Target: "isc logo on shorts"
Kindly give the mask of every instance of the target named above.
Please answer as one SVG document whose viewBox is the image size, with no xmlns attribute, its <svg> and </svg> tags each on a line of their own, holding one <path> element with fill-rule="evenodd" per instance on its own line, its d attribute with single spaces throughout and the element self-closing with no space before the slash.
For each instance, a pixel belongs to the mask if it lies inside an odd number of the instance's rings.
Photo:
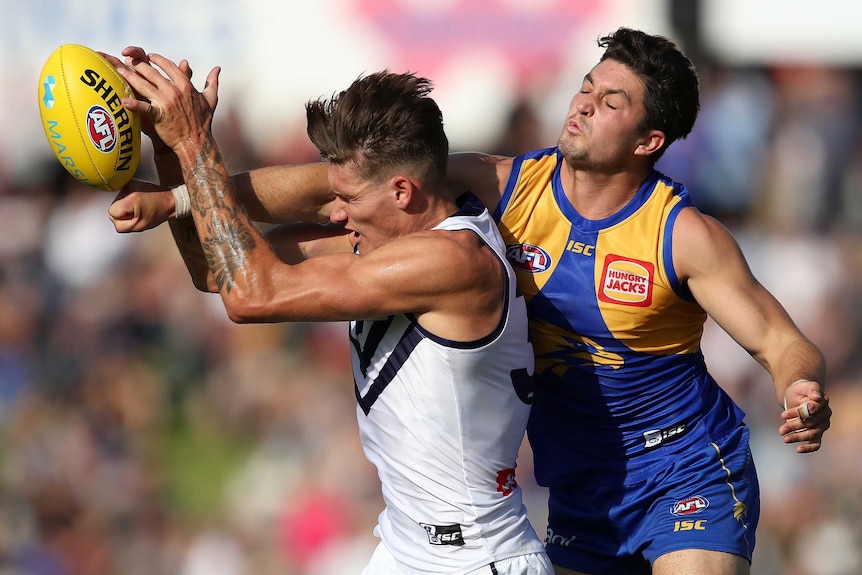
<svg viewBox="0 0 862 575">
<path fill-rule="evenodd" d="M 643 433 L 644 439 L 644 445 L 645 449 L 652 449 L 680 438 L 688 431 L 685 422 L 662 429 L 649 430 Z"/>
<path fill-rule="evenodd" d="M 449 525 L 441 526 L 419 523 L 425 529 L 429 539 L 429 543 L 433 545 L 447 545 L 462 546 L 465 544 L 460 525 Z"/>
</svg>

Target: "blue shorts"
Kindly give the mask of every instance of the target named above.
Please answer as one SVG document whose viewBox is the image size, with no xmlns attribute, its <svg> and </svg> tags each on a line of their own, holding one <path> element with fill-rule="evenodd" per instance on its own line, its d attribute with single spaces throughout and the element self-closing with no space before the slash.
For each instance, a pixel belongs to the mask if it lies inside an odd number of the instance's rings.
<svg viewBox="0 0 862 575">
<path fill-rule="evenodd" d="M 599 476 L 581 485 L 551 487 L 549 491 L 549 523 L 546 541 L 548 555 L 554 565 L 595 575 L 650 574 L 652 562 L 660 556 L 673 551 L 697 549 L 725 552 L 741 556 L 751 561 L 760 511 L 759 484 L 749 445 L 749 429 L 744 424 L 720 440 L 678 458 L 667 468 L 640 482 L 630 485 L 615 485 Z"/>
</svg>

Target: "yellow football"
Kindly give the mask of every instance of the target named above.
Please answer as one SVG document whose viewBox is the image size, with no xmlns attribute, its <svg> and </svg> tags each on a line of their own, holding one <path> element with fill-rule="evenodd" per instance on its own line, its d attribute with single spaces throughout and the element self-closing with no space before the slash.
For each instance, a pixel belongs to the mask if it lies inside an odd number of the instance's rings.
<svg viewBox="0 0 862 575">
<path fill-rule="evenodd" d="M 107 60 L 94 50 L 78 44 L 65 44 L 58 47 L 49 57 L 41 71 L 38 90 L 40 114 L 45 133 L 54 154 L 68 172 L 78 180 L 98 189 L 116 192 L 132 178 L 139 164 L 141 141 L 140 120 L 137 114 L 124 108 L 120 99 L 124 97 L 135 97 L 132 89 Z"/>
</svg>

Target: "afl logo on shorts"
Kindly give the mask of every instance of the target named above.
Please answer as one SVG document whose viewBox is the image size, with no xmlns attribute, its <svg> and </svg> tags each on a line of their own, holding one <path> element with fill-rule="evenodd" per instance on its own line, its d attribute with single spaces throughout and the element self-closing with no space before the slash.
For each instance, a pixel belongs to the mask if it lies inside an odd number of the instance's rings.
<svg viewBox="0 0 862 575">
<path fill-rule="evenodd" d="M 117 129 L 113 118 L 109 112 L 104 108 L 98 105 L 93 105 L 88 111 L 86 121 L 88 134 L 95 148 L 104 153 L 108 153 L 115 147 L 117 140 Z"/>
<path fill-rule="evenodd" d="M 691 515 L 699 513 L 704 510 L 709 506 L 709 502 L 705 497 L 699 496 L 692 496 L 678 501 L 671 506 L 671 514 L 676 515 Z"/>
<path fill-rule="evenodd" d="M 551 259 L 548 253 L 540 247 L 529 244 L 513 244 L 506 247 L 506 256 L 513 268 L 530 273 L 540 273 L 548 270 L 551 266 Z"/>
</svg>

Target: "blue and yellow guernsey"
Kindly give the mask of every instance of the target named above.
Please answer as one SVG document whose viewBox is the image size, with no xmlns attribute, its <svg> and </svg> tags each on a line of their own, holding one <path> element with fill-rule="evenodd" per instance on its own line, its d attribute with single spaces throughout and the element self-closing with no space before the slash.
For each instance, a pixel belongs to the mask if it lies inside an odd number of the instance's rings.
<svg viewBox="0 0 862 575">
<path fill-rule="evenodd" d="M 564 194 L 559 175 L 562 158 L 556 147 L 532 152 L 515 159 L 510 180 L 494 214 L 528 304 L 531 336 L 536 355 L 537 389 L 528 431 L 534 455 L 538 483 L 557 486 L 577 482 L 584 474 L 603 475 L 632 484 L 668 466 L 676 454 L 719 438 L 737 427 L 745 415 L 709 375 L 699 346 L 706 314 L 675 275 L 671 253 L 672 228 L 680 210 L 693 204 L 686 189 L 654 170 L 629 203 L 616 214 L 601 220 L 587 220 L 576 212 Z"/>
</svg>

